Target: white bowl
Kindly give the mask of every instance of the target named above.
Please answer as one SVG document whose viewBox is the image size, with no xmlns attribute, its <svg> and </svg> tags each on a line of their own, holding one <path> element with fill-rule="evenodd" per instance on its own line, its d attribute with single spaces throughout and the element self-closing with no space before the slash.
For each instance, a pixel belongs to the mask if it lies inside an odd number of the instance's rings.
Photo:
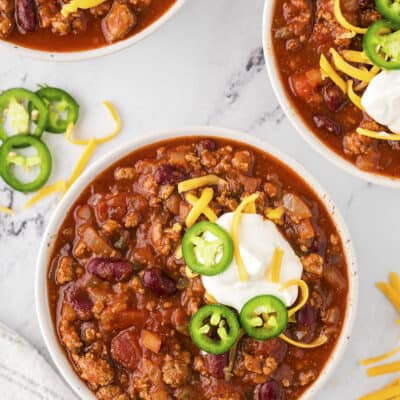
<svg viewBox="0 0 400 400">
<path fill-rule="evenodd" d="M 358 279 L 356 259 L 351 239 L 343 219 L 325 189 L 299 164 L 288 156 L 267 143 L 249 135 L 226 129 L 209 127 L 189 127 L 150 134 L 130 141 L 111 151 L 87 169 L 71 187 L 57 207 L 48 225 L 40 249 L 36 269 L 35 289 L 36 307 L 40 326 L 44 340 L 55 364 L 65 379 L 81 398 L 85 400 L 94 400 L 95 396 L 91 393 L 72 368 L 58 341 L 52 322 L 48 300 L 47 277 L 47 269 L 53 241 L 67 213 L 86 186 L 90 184 L 103 170 L 133 151 L 147 145 L 161 140 L 185 136 L 191 136 L 220 137 L 246 143 L 270 154 L 287 165 L 307 182 L 325 205 L 331 216 L 341 237 L 348 266 L 349 282 L 349 292 L 346 315 L 342 331 L 336 347 L 317 381 L 302 395 L 302 400 L 310 399 L 323 385 L 339 362 L 350 339 L 358 298 Z"/>
<path fill-rule="evenodd" d="M 273 37 L 271 30 L 275 0 L 266 0 L 264 5 L 263 22 L 263 43 L 264 55 L 267 69 L 272 86 L 276 96 L 283 110 L 293 125 L 307 143 L 322 156 L 340 168 L 357 177 L 372 183 L 389 187 L 400 188 L 400 179 L 382 175 L 372 172 L 368 172 L 360 170 L 351 162 L 337 154 L 315 135 L 306 124 L 292 103 L 286 91 L 281 79 L 278 65 L 275 61 L 275 56 L 272 43 Z"/>
<path fill-rule="evenodd" d="M 19 55 L 46 61 L 69 62 L 87 60 L 97 58 L 115 53 L 125 49 L 139 42 L 156 31 L 176 14 L 186 2 L 186 0 L 176 0 L 176 3 L 169 8 L 162 16 L 143 30 L 121 41 L 95 49 L 91 50 L 64 52 L 52 52 L 41 50 L 36 50 L 21 46 L 5 40 L 0 40 L 0 45 L 4 48 L 14 51 Z"/>
</svg>

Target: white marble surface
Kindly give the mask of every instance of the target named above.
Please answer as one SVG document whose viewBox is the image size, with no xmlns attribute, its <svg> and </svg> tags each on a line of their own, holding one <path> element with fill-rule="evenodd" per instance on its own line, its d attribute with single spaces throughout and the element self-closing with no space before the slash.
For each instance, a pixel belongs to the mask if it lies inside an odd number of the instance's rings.
<svg viewBox="0 0 400 400">
<path fill-rule="evenodd" d="M 43 83 L 64 87 L 76 96 L 82 105 L 82 131 L 89 135 L 105 130 L 105 124 L 110 123 L 100 103 L 103 98 L 114 102 L 122 114 L 124 125 L 123 134 L 113 143 L 122 142 L 148 131 L 192 124 L 206 124 L 219 125 L 246 131 L 276 145 L 305 165 L 329 190 L 348 223 L 358 253 L 361 285 L 360 305 L 353 338 L 344 358 L 331 381 L 315 399 L 354 399 L 367 390 L 379 387 L 391 377 L 367 379 L 364 371 L 356 364 L 358 359 L 394 347 L 400 328 L 395 326 L 395 313 L 374 287 L 374 282 L 385 278 L 390 269 L 399 269 L 398 254 L 398 239 L 400 235 L 399 192 L 371 185 L 345 174 L 313 152 L 293 129 L 279 107 L 271 89 L 263 63 L 261 47 L 261 28 L 263 0 L 189 0 L 177 17 L 150 38 L 125 52 L 99 60 L 70 64 L 52 64 L 20 58 L 5 50 L 0 50 L 0 89 L 22 85 L 34 89 L 36 84 Z M 0 215 L 0 320 L 16 330 L 36 346 L 45 357 L 49 358 L 39 331 L 34 305 L 33 283 L 36 255 L 43 232 L 57 201 L 50 198 L 31 210 L 22 212 L 12 217 Z M 67 146 L 63 138 L 49 135 L 45 140 L 50 143 L 56 157 L 53 179 L 68 176 L 80 150 L 73 146 Z M 13 193 L 0 182 L 0 203 L 19 208 L 25 199 L 24 195 Z M 107 150 L 106 146 L 97 150 L 95 158 Z"/>
</svg>

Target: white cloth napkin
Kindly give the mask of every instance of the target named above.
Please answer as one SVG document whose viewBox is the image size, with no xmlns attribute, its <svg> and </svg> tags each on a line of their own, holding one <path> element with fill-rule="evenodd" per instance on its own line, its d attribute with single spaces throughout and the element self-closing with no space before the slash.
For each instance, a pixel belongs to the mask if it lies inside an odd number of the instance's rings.
<svg viewBox="0 0 400 400">
<path fill-rule="evenodd" d="M 1 400 L 76 400 L 77 398 L 51 367 L 33 346 L 6 326 L 0 323 L 0 396 Z"/>
</svg>

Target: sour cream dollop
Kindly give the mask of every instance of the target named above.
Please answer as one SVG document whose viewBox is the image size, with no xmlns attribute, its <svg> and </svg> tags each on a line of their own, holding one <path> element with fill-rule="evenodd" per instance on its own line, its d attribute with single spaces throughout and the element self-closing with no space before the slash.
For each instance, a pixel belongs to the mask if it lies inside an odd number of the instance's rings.
<svg viewBox="0 0 400 400">
<path fill-rule="evenodd" d="M 303 268 L 300 260 L 293 250 L 291 246 L 277 228 L 275 224 L 257 214 L 243 214 L 239 228 L 239 247 L 242 258 L 249 276 L 248 280 L 243 282 L 239 279 L 237 263 L 234 258 L 227 270 L 220 274 L 213 276 L 202 276 L 202 281 L 206 291 L 220 303 L 230 306 L 240 311 L 244 304 L 254 296 L 267 294 L 280 298 L 288 308 L 296 301 L 298 294 L 298 288 L 294 286 L 281 291 L 281 284 L 292 279 L 301 279 Z M 284 252 L 281 268 L 280 283 L 274 283 L 270 281 L 268 272 L 273 256 L 276 247 L 280 247 Z M 225 213 L 216 222 L 229 233 L 232 223 L 233 213 Z"/>
<path fill-rule="evenodd" d="M 376 75 L 369 84 L 362 97 L 361 102 L 366 112 L 377 122 L 388 127 L 393 133 L 400 133 L 400 70 L 394 71 L 383 71 Z"/>
</svg>

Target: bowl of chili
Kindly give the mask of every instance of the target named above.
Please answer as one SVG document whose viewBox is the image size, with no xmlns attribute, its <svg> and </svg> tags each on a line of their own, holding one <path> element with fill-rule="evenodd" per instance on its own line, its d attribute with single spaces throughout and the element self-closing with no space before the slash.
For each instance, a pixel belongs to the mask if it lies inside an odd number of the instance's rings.
<svg viewBox="0 0 400 400">
<path fill-rule="evenodd" d="M 96 0 L 74 0 L 72 8 L 68 2 L 67 15 L 58 2 L 52 0 L 49 4 L 32 0 L 21 1 L 5 0 L 2 9 L 0 7 L 0 45 L 23 56 L 48 61 L 71 62 L 98 58 L 118 52 L 132 46 L 155 32 L 175 15 L 181 8 L 187 0 L 134 0 L 124 3 L 116 1 Z M 18 11 L 22 17 L 18 18 Z M 31 15 L 31 22 L 27 21 Z"/>
<path fill-rule="evenodd" d="M 369 29 L 356 27 L 341 19 L 341 24 L 335 20 L 332 1 L 324 1 L 324 7 L 329 5 L 329 13 L 333 20 L 327 21 L 326 36 L 324 40 L 323 21 L 320 22 L 320 31 L 315 33 L 314 42 L 311 38 L 314 29 L 313 12 L 317 13 L 316 7 L 309 10 L 305 7 L 303 17 L 300 10 L 289 1 L 275 0 L 265 2 L 263 17 L 263 47 L 269 79 L 280 105 L 291 123 L 304 140 L 318 153 L 336 166 L 352 175 L 372 183 L 395 188 L 400 188 L 400 170 L 395 142 L 388 139 L 378 141 L 378 133 L 373 137 L 359 139 L 358 133 L 365 127 L 374 126 L 373 130 L 379 129 L 379 125 L 361 110 L 360 98 L 353 90 L 356 80 L 343 80 L 339 73 L 339 82 L 335 82 L 321 77 L 320 70 L 332 66 L 325 55 L 332 58 L 333 62 L 342 63 L 342 48 L 328 47 L 334 39 L 329 36 L 333 30 L 331 24 L 340 28 L 340 40 L 349 41 L 347 34 L 363 34 L 364 51 L 354 50 L 356 43 L 344 46 L 353 64 L 345 64 L 355 71 L 357 63 L 364 62 L 376 69 L 380 67 L 387 69 L 399 68 L 394 61 L 386 61 L 376 50 L 386 37 L 379 36 L 381 32 L 387 36 L 394 30 L 392 22 L 380 20 Z M 390 2 L 378 1 L 379 6 L 385 13 L 394 12 L 388 7 Z M 378 12 L 373 8 L 359 11 L 372 16 Z M 365 54 L 365 59 L 352 59 L 349 54 Z M 340 5 L 340 0 L 335 0 L 335 11 Z M 347 30 L 342 26 L 347 23 L 353 31 Z M 342 91 L 350 93 L 348 100 Z M 359 70 L 367 71 L 364 64 Z M 349 92 L 348 83 L 353 83 Z M 365 77 L 370 79 L 373 75 Z M 345 85 L 340 89 L 341 84 Z"/>
<path fill-rule="evenodd" d="M 327 247 L 340 248 L 342 262 L 346 265 L 345 272 L 339 272 L 331 265 L 328 280 L 333 281 L 341 274 L 346 273 L 337 283 L 342 305 L 340 329 L 323 352 L 323 361 L 318 361 L 321 365 L 315 380 L 289 399 L 310 399 L 325 383 L 342 357 L 350 338 L 358 297 L 358 281 L 356 260 L 351 240 L 345 224 L 337 209 L 327 193 L 301 165 L 267 143 L 245 134 L 221 128 L 203 127 L 190 127 L 142 136 L 113 150 L 86 170 L 71 187 L 57 207 L 46 230 L 39 252 L 36 272 L 35 293 L 38 319 L 46 345 L 56 365 L 66 380 L 81 398 L 93 399 L 101 397 L 107 369 L 103 360 L 99 365 L 101 373 L 92 368 L 88 370 L 100 376 L 91 381 L 84 371 L 86 363 L 92 361 L 83 357 L 80 350 L 71 350 L 78 342 L 60 345 L 60 335 L 65 328 L 57 323 L 69 324 L 63 312 L 56 305 L 59 297 L 71 302 L 73 308 L 80 302 L 82 315 L 81 333 L 94 327 L 87 314 L 90 301 L 76 284 L 77 277 L 72 277 L 62 268 L 57 267 L 56 280 L 62 280 L 64 286 L 60 293 L 51 281 L 54 271 L 54 256 L 64 258 L 71 247 L 58 235 L 70 235 L 74 229 L 65 229 L 71 216 L 71 204 L 76 218 L 88 218 L 88 207 L 83 207 L 87 200 L 86 194 L 100 190 L 100 186 L 109 188 L 110 182 L 118 176 L 127 180 L 127 167 L 134 159 L 139 168 L 146 168 L 146 163 L 158 154 L 158 162 L 167 149 L 171 149 L 171 156 L 178 164 L 181 156 L 175 151 L 180 145 L 195 149 L 216 151 L 215 143 L 229 153 L 234 147 L 238 152 L 237 162 L 243 156 L 252 152 L 260 152 L 255 164 L 263 177 L 265 173 L 258 163 L 267 158 L 277 163 L 283 181 L 291 180 L 290 188 L 305 187 L 304 181 L 309 186 L 304 195 L 319 202 L 319 209 L 325 218 L 332 219 L 327 232 L 333 229 L 337 236 Z M 276 338 L 287 326 L 288 320 L 293 319 L 293 313 L 274 295 L 257 296 L 247 302 L 240 313 L 223 304 L 207 304 L 192 313 L 189 329 L 193 343 L 214 357 L 221 357 L 245 335 L 265 342 L 267 347 L 276 345 Z M 182 251 L 188 265 L 210 279 L 224 272 L 235 251 L 235 238 L 218 225 L 208 222 L 189 223 L 187 218 L 188 227 L 182 243 Z M 135 268 L 122 259 L 109 262 L 104 258 L 91 258 L 85 268 L 101 286 L 89 284 L 95 292 L 103 286 L 97 279 L 101 277 L 104 281 L 122 288 Z M 153 288 L 152 301 L 170 300 L 173 309 L 178 306 L 174 299 L 184 290 L 164 273 L 160 273 L 159 267 L 150 266 L 139 273 L 145 288 Z M 131 322 L 130 328 L 119 326 L 126 311 L 120 311 L 118 317 L 119 334 L 113 330 L 108 332 L 114 337 L 111 343 L 111 354 L 122 363 L 118 373 L 139 368 L 135 357 L 124 357 L 127 343 L 131 343 L 136 334 L 132 324 L 144 324 L 143 316 L 128 314 L 137 322 Z M 139 346 L 148 346 L 141 351 L 151 351 L 152 358 L 160 356 L 160 346 L 168 346 L 167 340 L 163 345 L 154 332 L 143 329 L 139 340 Z M 155 174 L 155 180 L 165 183 L 188 178 L 186 174 L 177 176 L 178 172 L 161 163 Z M 246 385 L 236 378 L 231 383 L 223 383 L 224 394 L 243 398 Z M 183 389 L 171 377 L 180 380 L 181 371 L 169 376 L 163 366 L 164 380 L 172 385 L 169 390 Z M 189 179 L 178 184 L 177 194 L 190 189 L 193 182 Z M 276 381 L 265 382 L 273 388 L 254 383 L 256 392 L 275 389 Z M 78 231 L 85 231 L 90 237 L 94 229 L 88 229 L 83 219 Z M 208 183 L 219 184 L 221 179 L 211 174 L 207 179 Z M 121 388 L 109 384 L 106 389 L 122 395 Z M 288 196 L 285 201 L 288 207 L 292 207 L 293 196 Z M 115 243 L 117 254 L 123 247 L 119 239 Z M 176 362 L 184 362 L 180 353 L 174 355 Z M 320 239 L 305 246 L 321 246 Z M 218 336 L 204 336 L 208 331 L 215 331 Z M 137 249 L 137 256 L 146 257 L 142 249 Z M 120 161 L 130 156 L 134 156 L 129 163 Z M 117 219 L 118 207 L 110 210 Z M 202 211 L 207 215 L 213 212 L 211 207 Z M 176 346 L 164 351 L 174 354 Z M 170 362 L 171 355 L 165 354 L 166 363 Z M 155 319 L 152 331 L 157 331 L 157 323 Z M 86 349 L 96 349 L 95 342 Z M 220 247 L 218 251 L 213 251 L 215 243 Z M 236 167 L 243 168 L 243 164 L 235 163 Z M 185 197 L 190 202 L 194 195 Z M 210 242 L 208 235 L 212 235 L 214 241 Z M 250 341 L 253 345 L 264 342 Z M 166 253 L 164 246 L 158 250 Z M 187 343 L 187 336 L 180 345 Z M 219 254 L 216 258 L 208 255 L 213 254 Z M 272 167 L 266 162 L 267 169 Z M 152 201 L 157 201 L 157 194 Z"/>
</svg>

